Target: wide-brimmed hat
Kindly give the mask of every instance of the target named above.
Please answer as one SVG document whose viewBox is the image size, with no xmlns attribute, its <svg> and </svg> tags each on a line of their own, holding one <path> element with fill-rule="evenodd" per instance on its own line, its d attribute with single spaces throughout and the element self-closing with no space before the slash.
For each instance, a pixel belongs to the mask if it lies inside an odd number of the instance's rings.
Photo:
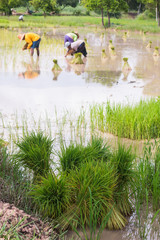
<svg viewBox="0 0 160 240">
<path fill-rule="evenodd" d="M 20 34 L 16 36 L 21 40 L 19 41 L 22 41 L 25 35 L 26 34 Z"/>
<path fill-rule="evenodd" d="M 68 40 L 65 44 L 65 48 L 68 48 L 71 44 Z"/>
</svg>

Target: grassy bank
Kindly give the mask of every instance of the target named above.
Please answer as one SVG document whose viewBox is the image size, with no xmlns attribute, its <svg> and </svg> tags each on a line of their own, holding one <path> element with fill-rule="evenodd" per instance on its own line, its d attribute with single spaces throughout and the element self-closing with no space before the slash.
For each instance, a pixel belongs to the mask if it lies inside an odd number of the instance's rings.
<svg viewBox="0 0 160 240">
<path fill-rule="evenodd" d="M 12 16 L 8 17 L 4 16 L 0 16 L 0 27 L 9 28 L 19 27 L 22 28 L 31 28 L 36 27 L 40 28 L 53 27 L 61 27 L 65 26 L 72 27 L 102 27 L 103 29 L 101 22 L 101 16 L 97 17 L 98 16 L 48 16 L 45 18 L 42 16 L 24 16 L 24 22 L 19 22 L 18 20 L 18 16 Z M 157 22 L 153 19 L 141 20 L 122 17 L 122 18 L 118 19 L 114 18 L 111 18 L 111 28 L 122 30 L 141 31 L 145 31 L 153 33 L 160 33 L 160 29 L 158 26 Z M 107 22 L 107 18 L 105 18 L 105 22 L 106 28 L 108 24 Z M 77 20 L 78 17 L 78 22 Z"/>
<path fill-rule="evenodd" d="M 101 138 L 94 137 L 84 145 L 75 141 L 67 144 L 64 141 L 59 143 L 59 152 L 52 138 L 47 136 L 41 131 L 31 131 L 21 138 L 15 143 L 14 153 L 10 153 L 2 139 L 0 142 L 0 190 L 0 199 L 14 204 L 18 207 L 30 213 L 39 213 L 43 219 L 46 218 L 51 222 L 58 226 L 58 231 L 63 231 L 72 228 L 78 235 L 77 226 L 81 229 L 86 239 L 98 240 L 104 228 L 113 229 L 123 229 L 127 223 L 127 216 L 131 215 L 134 210 L 139 220 L 138 233 L 142 239 L 146 239 L 148 233 L 147 224 L 149 209 L 149 205 L 153 205 L 154 213 L 152 224 L 159 213 L 159 206 L 160 193 L 159 189 L 160 179 L 160 143 L 156 141 L 154 145 L 155 151 L 154 155 L 151 151 L 152 143 L 146 144 L 141 158 L 132 153 L 132 147 L 128 148 L 121 144 L 119 144 L 117 149 L 114 149 Z M 147 215 L 145 219 L 141 219 L 140 213 L 144 204 Z M 99 226 L 99 231 L 97 237 L 95 230 Z M 89 228 L 89 233 L 84 229 Z"/>
<path fill-rule="evenodd" d="M 96 105 L 91 107 L 90 111 L 91 121 L 91 125 L 93 129 L 99 128 L 98 129 L 103 132 L 108 132 L 120 137 L 131 139 L 139 139 L 137 140 L 146 139 L 150 139 L 159 138 L 160 134 L 160 124 L 159 126 L 160 118 L 159 112 L 160 106 L 160 99 L 159 98 L 155 99 L 152 99 L 148 101 L 141 101 L 137 104 L 133 106 L 129 105 L 122 106 L 121 104 L 113 105 L 109 102 L 103 105 Z"/>
</svg>

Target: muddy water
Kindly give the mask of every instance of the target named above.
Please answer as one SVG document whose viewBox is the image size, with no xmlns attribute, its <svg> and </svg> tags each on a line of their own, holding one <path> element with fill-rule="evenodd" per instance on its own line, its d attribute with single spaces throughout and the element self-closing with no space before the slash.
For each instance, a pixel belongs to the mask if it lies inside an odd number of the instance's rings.
<svg viewBox="0 0 160 240">
<path fill-rule="evenodd" d="M 154 47 L 158 45 L 159 41 L 154 37 L 151 49 L 147 50 L 146 46 L 152 36 L 146 36 L 145 41 L 143 35 L 135 35 L 130 33 L 127 39 L 123 39 L 123 33 L 107 32 L 102 37 L 100 32 L 95 33 L 79 30 L 81 39 L 87 38 L 87 45 L 88 57 L 84 59 L 84 64 L 80 66 L 70 64 L 71 57 L 64 58 L 65 50 L 63 44 L 63 37 L 66 30 L 49 30 L 44 33 L 37 29 L 43 39 L 40 46 L 41 55 L 38 60 L 35 53 L 33 58 L 30 57 L 28 51 L 22 51 L 23 41 L 19 42 L 16 31 L 0 30 L 0 111 L 3 113 L 10 113 L 14 111 L 30 110 L 38 113 L 42 111 L 52 112 L 53 108 L 62 109 L 77 109 L 82 106 L 96 102 L 104 102 L 108 100 L 112 101 L 125 103 L 129 102 L 134 103 L 138 101 L 142 98 L 147 98 L 151 96 L 158 96 L 160 92 L 159 82 L 160 70 L 159 66 L 160 60 L 159 58 L 154 59 L 153 56 Z M 127 57 L 130 66 L 133 70 L 126 72 L 122 72 L 123 62 L 123 57 Z M 53 59 L 57 59 L 62 71 L 58 73 L 52 73 Z M 111 56 L 108 47 L 109 40 L 112 40 L 116 52 L 116 56 Z M 102 59 L 101 55 L 102 49 L 106 49 L 107 59 Z M 20 32 L 24 31 L 18 30 Z"/>
<path fill-rule="evenodd" d="M 24 110 L 28 113 L 32 113 L 36 116 L 47 113 L 49 117 L 53 116 L 56 108 L 58 112 L 63 113 L 64 110 L 71 111 L 79 111 L 81 107 L 86 107 L 90 104 L 95 103 L 102 103 L 108 101 L 119 103 L 135 103 L 142 99 L 147 99 L 151 97 L 160 95 L 160 87 L 159 83 L 160 75 L 160 57 L 153 57 L 153 52 L 155 47 L 160 45 L 159 36 L 153 35 L 145 35 L 138 33 L 130 33 L 124 38 L 124 33 L 120 32 L 108 31 L 104 32 L 96 30 L 80 29 L 76 29 L 79 33 L 81 39 L 87 38 L 87 50 L 88 54 L 87 58 L 83 58 L 84 64 L 80 66 L 74 65 L 70 63 L 72 57 L 64 57 L 66 51 L 64 48 L 63 40 L 65 33 L 74 29 L 34 29 L 33 31 L 39 33 L 42 39 L 40 46 L 40 58 L 37 59 L 36 52 L 32 59 L 27 51 L 22 51 L 23 42 L 19 42 L 16 34 L 24 32 L 22 29 L 15 30 L 0 30 L 0 113 L 8 119 L 11 119 L 16 112 L 20 117 Z M 102 239 L 118 240 L 125 239 L 139 239 L 139 232 L 137 226 L 138 222 L 134 213 L 129 219 L 129 224 L 123 231 L 109 231 L 105 230 L 102 235 Z M 56 73 L 52 71 L 53 63 L 53 59 L 57 59 L 62 71 Z M 131 68 L 131 71 L 122 71 L 124 57 L 128 58 L 128 62 Z M 153 233 L 149 230 L 147 239 L 154 239 L 159 239 L 159 233 L 154 230 L 154 238 Z M 108 47 L 110 39 L 115 47 L 116 56 L 112 56 Z M 102 49 L 105 49 L 107 57 L 102 59 Z M 152 48 L 147 50 L 146 46 L 152 40 Z M 149 228 L 150 224 L 145 223 L 144 217 L 143 221 Z M 106 136 L 112 140 L 113 136 Z"/>
</svg>

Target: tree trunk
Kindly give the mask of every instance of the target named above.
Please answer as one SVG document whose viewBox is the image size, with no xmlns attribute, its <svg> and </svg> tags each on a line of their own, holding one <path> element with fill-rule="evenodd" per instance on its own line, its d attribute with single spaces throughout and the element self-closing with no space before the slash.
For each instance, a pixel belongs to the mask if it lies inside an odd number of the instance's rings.
<svg viewBox="0 0 160 240">
<path fill-rule="evenodd" d="M 102 22 L 103 28 L 104 26 L 104 20 L 103 11 L 103 7 L 101 10 Z"/>
<path fill-rule="evenodd" d="M 157 16 L 158 22 L 158 26 L 160 26 L 160 10 L 159 7 L 160 9 L 159 0 L 157 0 Z"/>
<path fill-rule="evenodd" d="M 110 15 L 109 11 L 107 11 L 108 21 L 108 27 L 110 27 Z"/>
</svg>

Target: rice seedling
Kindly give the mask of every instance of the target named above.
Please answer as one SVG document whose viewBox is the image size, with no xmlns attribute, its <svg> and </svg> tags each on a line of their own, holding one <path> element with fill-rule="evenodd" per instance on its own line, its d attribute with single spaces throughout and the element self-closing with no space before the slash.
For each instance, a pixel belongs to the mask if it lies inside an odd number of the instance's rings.
<svg viewBox="0 0 160 240">
<path fill-rule="evenodd" d="M 92 194 L 93 203 L 97 203 L 97 206 L 100 210 L 100 215 L 98 218 L 98 224 L 101 224 L 105 216 L 113 209 L 110 217 L 107 223 L 108 229 L 120 229 L 124 227 L 127 221 L 124 217 L 114 205 L 114 192 L 116 188 L 117 184 L 117 178 L 114 167 L 109 164 L 102 161 L 100 162 L 92 161 L 88 161 L 90 162 L 83 163 L 79 168 L 73 169 L 68 173 L 67 179 L 68 185 L 71 192 L 72 203 L 71 207 L 59 220 L 62 226 L 67 226 L 74 219 L 75 223 L 75 216 L 78 216 L 78 218 L 82 218 L 85 226 L 89 220 L 89 212 L 90 194 L 90 190 Z"/>
<path fill-rule="evenodd" d="M 140 239 L 144 240 L 151 239 L 151 232 L 153 225 L 153 224 L 157 217 L 160 211 L 160 209 L 158 209 L 154 214 L 153 212 L 153 216 L 150 217 L 149 208 L 149 193 L 147 189 L 146 187 L 145 192 L 145 200 L 146 204 L 145 205 L 145 209 L 142 208 L 141 210 L 141 206 L 140 199 L 138 198 L 136 198 L 136 203 L 135 201 L 136 208 L 136 212 L 138 220 L 138 231 Z M 143 212 L 142 211 L 142 210 L 143 209 Z M 144 215 L 146 216 L 143 216 Z"/>
<path fill-rule="evenodd" d="M 71 62 L 71 64 L 84 64 L 84 63 L 81 57 L 82 57 L 82 53 L 79 52 L 74 54 L 74 58 Z"/>
<path fill-rule="evenodd" d="M 67 148 L 64 144 L 61 146 L 61 150 L 58 155 L 59 155 L 60 166 L 61 166 L 62 171 L 67 171 L 67 172 L 71 169 L 78 167 L 83 163 L 91 160 L 94 161 L 103 161 L 107 162 L 107 161 L 111 156 L 111 152 L 110 147 L 105 144 L 101 138 L 92 137 L 92 141 L 90 142 L 88 142 L 87 146 L 83 146 L 82 144 L 75 144 L 71 143 Z"/>
<path fill-rule="evenodd" d="M 80 217 L 76 216 L 75 215 L 76 219 L 75 220 L 77 224 L 77 219 L 78 219 L 78 223 L 80 226 L 78 230 L 77 229 L 75 226 L 76 224 L 74 224 L 74 220 L 73 219 L 73 224 L 71 224 L 73 231 L 77 234 L 78 238 L 78 239 L 93 240 L 100 240 L 101 236 L 102 233 L 107 224 L 107 223 L 112 212 L 112 208 L 111 210 L 104 218 L 99 227 L 99 218 L 101 209 L 97 206 L 98 204 L 98 202 L 93 203 L 93 200 L 91 190 L 89 189 L 90 196 L 89 207 L 89 219 L 87 219 L 87 223 L 85 225 L 82 212 L 80 213 Z M 97 231 L 97 227 L 98 225 L 98 229 Z M 79 233 L 82 232 L 82 234 Z"/>
<path fill-rule="evenodd" d="M 128 62 L 128 58 L 123 58 L 124 64 L 122 70 L 123 71 L 128 71 L 132 70 Z"/>
<path fill-rule="evenodd" d="M 134 106 L 128 105 L 123 106 L 119 104 L 115 105 L 115 104 L 111 105 L 110 101 L 103 105 L 95 105 L 89 109 L 94 113 L 94 119 L 91 114 L 91 121 L 94 128 L 98 127 L 99 130 L 109 132 L 120 137 L 123 137 L 133 139 L 145 139 L 158 138 L 160 135 L 160 126 L 159 121 L 160 116 L 159 112 L 160 100 L 159 98 L 155 99 L 151 99 L 146 101 L 142 100 Z M 102 111 L 99 115 L 99 108 Z"/>
<path fill-rule="evenodd" d="M 159 56 L 159 47 L 155 47 L 153 54 L 153 56 Z"/>
<path fill-rule="evenodd" d="M 28 169 L 33 170 L 34 178 L 38 177 L 39 176 L 45 176 L 45 174 L 49 172 L 51 168 L 51 161 L 52 163 L 51 157 L 53 140 L 50 137 L 44 136 L 43 132 L 41 132 L 35 133 L 33 130 L 31 133 L 27 135 L 15 144 L 20 149 L 14 154 L 14 158 L 15 158 L 17 162 L 21 163 L 23 167 L 27 167 Z"/>
<path fill-rule="evenodd" d="M 23 171 L 20 167 L 19 164 L 12 159 L 12 156 L 9 155 L 8 150 L 5 146 L 1 145 L 0 150 L 0 190 L 1 188 L 0 194 L 0 198 L 2 201 L 12 203 L 24 209 L 29 211 L 34 209 L 33 204 L 30 197 L 28 195 L 29 189 L 31 184 L 30 177 L 27 172 Z"/>
<path fill-rule="evenodd" d="M 66 179 L 64 175 L 59 176 L 55 176 L 55 174 L 53 173 L 49 173 L 46 177 L 42 177 L 40 182 L 38 184 L 34 184 L 32 187 L 30 194 L 39 210 L 45 217 L 49 217 L 53 219 L 54 219 L 61 216 L 66 210 L 69 207 L 71 198 L 70 197 L 70 192 L 68 188 L 66 183 Z"/>
<path fill-rule="evenodd" d="M 101 54 L 103 59 L 106 59 L 107 57 L 105 50 L 106 49 L 102 49 L 102 54 Z"/>
<path fill-rule="evenodd" d="M 150 40 L 146 47 L 147 48 L 151 48 L 152 44 L 152 40 L 151 42 Z"/>
<path fill-rule="evenodd" d="M 131 195 L 133 190 L 134 192 L 134 182 L 136 178 L 135 169 L 134 171 L 133 165 L 134 167 L 133 162 L 135 160 L 135 156 L 136 155 L 131 152 L 131 147 L 127 148 L 119 143 L 118 148 L 113 154 L 112 164 L 115 166 L 117 175 L 118 177 L 117 191 L 115 193 L 115 199 L 117 204 L 117 208 L 119 208 L 122 214 L 125 215 L 130 215 L 132 211 L 131 200 Z"/>
<path fill-rule="evenodd" d="M 58 70 L 58 72 L 61 71 L 62 71 L 62 70 L 58 64 L 58 63 L 57 59 L 53 59 L 53 61 L 54 65 L 52 69 L 53 72 L 57 72 Z"/>
</svg>

